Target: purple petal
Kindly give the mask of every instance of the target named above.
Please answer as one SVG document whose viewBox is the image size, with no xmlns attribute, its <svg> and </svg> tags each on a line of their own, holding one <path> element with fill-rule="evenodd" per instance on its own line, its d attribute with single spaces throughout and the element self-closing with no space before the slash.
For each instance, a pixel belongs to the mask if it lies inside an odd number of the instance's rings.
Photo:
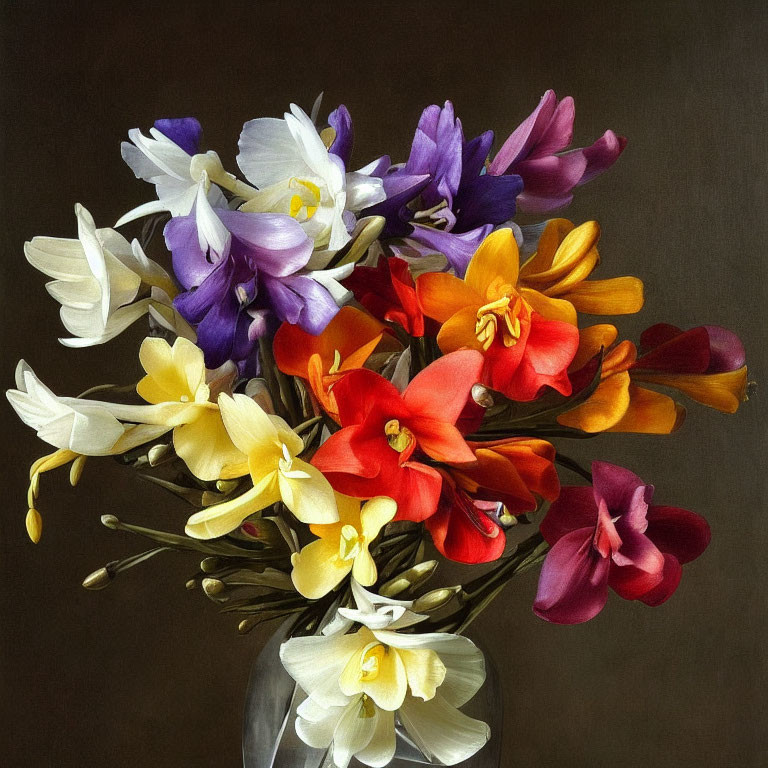
<svg viewBox="0 0 768 768">
<path fill-rule="evenodd" d="M 264 277 L 264 285 L 269 295 L 269 300 L 278 318 L 293 324 L 297 324 L 304 330 L 314 335 L 320 334 L 338 311 L 338 307 L 326 289 L 310 277 L 299 275 L 295 275 L 279 280 L 269 277 Z"/>
<path fill-rule="evenodd" d="M 636 475 L 627 469 L 606 462 L 594 461 L 592 465 L 593 489 L 596 502 L 604 501 L 612 517 L 621 516 L 628 529 L 641 532 L 645 530 L 647 523 L 646 517 L 648 505 L 653 495 L 653 486 L 647 485 Z"/>
<path fill-rule="evenodd" d="M 464 144 L 462 152 L 462 164 L 461 185 L 463 185 L 481 174 L 483 170 L 488 153 L 493 142 L 494 132 L 489 130 L 477 137 Z"/>
<path fill-rule="evenodd" d="M 542 566 L 533 611 L 541 618 L 558 624 L 574 624 L 588 621 L 601 611 L 607 600 L 610 559 L 601 557 L 592 546 L 593 527 L 575 530 L 563 536 L 550 550 Z"/>
<path fill-rule="evenodd" d="M 292 274 L 305 266 L 311 256 L 313 245 L 297 221 L 289 216 L 281 214 L 259 213 L 248 213 L 220 210 L 218 214 L 224 224 L 241 246 L 237 249 L 239 255 L 246 255 L 251 264 L 269 274 L 277 277 Z M 233 243 L 233 250 L 238 245 Z"/>
<path fill-rule="evenodd" d="M 543 96 L 535 109 L 506 140 L 490 165 L 488 171 L 492 175 L 504 175 L 514 163 L 528 154 L 545 130 L 551 119 L 557 104 L 557 99 L 554 91 L 548 90 Z"/>
<path fill-rule="evenodd" d="M 544 197 L 558 197 L 569 193 L 581 178 L 586 167 L 586 159 L 578 153 L 569 153 L 559 156 L 554 155 L 523 161 L 515 165 L 514 172 L 522 176 L 525 192 L 534 195 Z"/>
<path fill-rule="evenodd" d="M 598 509 L 596 504 L 592 487 L 588 486 L 568 486 L 562 488 L 560 495 L 550 506 L 540 525 L 540 531 L 547 542 L 551 545 L 570 532 L 583 528 L 596 526 L 598 515 Z"/>
<path fill-rule="evenodd" d="M 176 144 L 190 155 L 194 155 L 198 153 L 202 134 L 202 128 L 198 120 L 191 117 L 186 118 L 170 119 L 160 119 L 154 122 L 154 126 L 157 130 Z"/>
<path fill-rule="evenodd" d="M 472 257 L 482 242 L 493 229 L 491 224 L 462 233 L 458 234 L 416 224 L 413 228 L 413 232 L 408 236 L 409 240 L 421 246 L 419 250 L 425 255 L 431 253 L 442 253 L 459 276 L 463 276 Z"/>
<path fill-rule="evenodd" d="M 608 585 L 622 597 L 629 600 L 637 599 L 658 585 L 663 578 L 664 564 L 664 556 L 646 536 L 626 530 L 622 535 L 622 543 L 620 551 L 613 554 Z"/>
<path fill-rule="evenodd" d="M 209 275 L 200 283 L 199 287 L 180 294 L 174 299 L 174 305 L 180 313 L 188 322 L 195 324 L 199 323 L 210 309 L 213 306 L 224 301 L 229 292 L 233 276 L 233 264 L 230 258 L 223 260 L 213 268 Z"/>
<path fill-rule="evenodd" d="M 384 176 L 382 180 L 387 199 L 362 211 L 360 216 L 382 216 L 387 220 L 381 237 L 402 237 L 407 235 L 411 232 L 412 228 L 408 222 L 413 214 L 405 208 L 407 203 L 416 198 L 432 179 L 430 175 L 412 175 L 401 172 L 395 172 Z"/>
<path fill-rule="evenodd" d="M 575 116 L 575 104 L 573 98 L 569 96 L 563 99 L 556 107 L 549 122 L 541 136 L 529 153 L 526 159 L 532 159 L 557 153 L 567 148 L 571 143 L 573 136 L 573 128 Z"/>
<path fill-rule="evenodd" d="M 164 229 L 164 237 L 168 248 L 172 254 L 172 261 L 174 274 L 184 288 L 188 289 L 194 286 L 200 285 L 213 270 L 216 264 L 209 261 L 206 253 L 201 249 L 198 234 L 197 223 L 194 215 L 172 218 L 166 225 Z"/>
<path fill-rule="evenodd" d="M 516 199 L 524 187 L 521 177 L 515 175 L 495 176 L 484 174 L 463 184 L 454 202 L 456 213 L 456 225 L 454 231 L 465 231 L 489 223 L 495 225 L 503 224 L 514 216 L 516 208 Z"/>
<path fill-rule="evenodd" d="M 639 597 L 642 602 L 652 607 L 658 606 L 667 600 L 676 590 L 680 582 L 682 575 L 682 567 L 675 557 L 665 553 L 664 558 L 665 562 L 662 580 L 651 590 Z"/>
<path fill-rule="evenodd" d="M 648 512 L 648 527 L 645 534 L 663 553 L 673 555 L 682 565 L 699 557 L 705 550 L 709 544 L 711 537 L 710 527 L 703 517 L 691 511 L 675 507 L 661 506 L 651 506 Z"/>
<path fill-rule="evenodd" d="M 520 212 L 535 214 L 547 213 L 561 209 L 570 205 L 573 199 L 573 195 L 571 192 L 557 196 L 542 196 L 533 194 L 529 194 L 524 191 L 517 197 L 517 207 Z"/>
<path fill-rule="evenodd" d="M 349 165 L 352 151 L 354 134 L 351 116 L 344 105 L 339 105 L 328 117 L 329 125 L 335 130 L 336 134 L 335 138 L 328 151 L 339 157 L 344 164 L 346 169 Z"/>
<path fill-rule="evenodd" d="M 609 130 L 590 146 L 576 151 L 582 153 L 587 162 L 586 168 L 578 184 L 580 186 L 606 171 L 618 158 L 626 146 L 628 140 L 621 136 L 617 136 L 613 131 Z"/>
<path fill-rule="evenodd" d="M 710 347 L 710 362 L 706 373 L 717 373 L 737 370 L 746 364 L 746 352 L 740 339 L 734 332 L 722 327 L 708 325 L 704 327 L 709 337 Z"/>
</svg>

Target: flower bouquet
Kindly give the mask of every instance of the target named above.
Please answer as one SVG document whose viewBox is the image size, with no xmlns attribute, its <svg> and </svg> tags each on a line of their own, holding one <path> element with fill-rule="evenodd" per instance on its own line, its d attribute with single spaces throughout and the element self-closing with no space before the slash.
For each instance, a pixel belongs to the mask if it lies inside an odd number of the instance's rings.
<svg viewBox="0 0 768 768">
<path fill-rule="evenodd" d="M 484 655 L 463 633 L 515 575 L 542 563 L 534 614 L 562 625 L 588 621 L 604 608 L 610 591 L 654 607 L 671 597 L 685 565 L 705 551 L 711 534 L 703 517 L 653 497 L 653 487 L 628 469 L 598 460 L 586 468 L 568 455 L 567 444 L 608 432 L 667 434 L 681 427 L 686 411 L 665 389 L 729 414 L 746 398 L 745 352 L 736 334 L 716 326 L 651 325 L 636 341 L 621 338 L 615 325 L 587 318 L 637 313 L 643 305 L 643 283 L 631 275 L 591 279 L 599 263 L 599 224 L 546 217 L 571 202 L 575 189 L 610 168 L 627 143 L 610 130 L 586 148 L 571 149 L 575 103 L 551 92 L 493 154 L 491 130 L 467 141 L 450 102 L 423 110 L 405 164 L 382 157 L 352 171 L 353 120 L 342 105 L 321 122 L 319 98 L 309 116 L 295 104 L 282 119 L 258 118 L 244 124 L 237 157 L 241 178 L 225 170 L 216 152 L 203 148 L 201 125 L 193 118 L 158 120 L 148 134 L 131 129 L 121 154 L 137 178 L 153 184 L 157 197 L 122 216 L 114 227 L 144 227 L 131 242 L 113 228 L 97 228 L 89 211 L 77 204 L 77 240 L 35 236 L 24 248 L 28 262 L 53 280 L 45 286 L 60 306 L 69 348 L 105 344 L 142 317 L 150 328 L 137 353 L 145 375 L 133 386 L 95 385 L 76 397 L 58 396 L 21 360 L 8 398 L 21 419 L 55 449 L 31 465 L 26 526 L 32 542 L 41 538 L 40 486 L 43 473 L 68 464 L 74 486 L 90 457 L 109 456 L 194 507 L 182 530 L 155 530 L 103 515 L 102 524 L 149 541 L 140 552 L 96 570 L 83 581 L 87 589 L 105 588 L 117 575 L 170 550 L 190 552 L 201 562 L 187 584 L 239 619 L 241 634 L 269 621 L 279 624 L 273 648 L 290 681 L 278 703 L 268 698 L 268 685 L 253 688 L 247 718 L 261 736 L 256 765 L 280 765 L 286 737 L 327 766 L 387 766 L 398 755 L 425 764 L 454 765 L 480 754 L 491 733 L 486 719 L 468 713 L 487 676 Z M 461 582 L 424 586 L 444 561 L 485 566 Z"/>
</svg>

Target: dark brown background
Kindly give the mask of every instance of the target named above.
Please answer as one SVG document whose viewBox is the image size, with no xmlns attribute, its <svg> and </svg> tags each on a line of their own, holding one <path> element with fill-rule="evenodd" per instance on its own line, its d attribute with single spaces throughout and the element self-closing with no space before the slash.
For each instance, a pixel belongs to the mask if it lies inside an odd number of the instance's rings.
<svg viewBox="0 0 768 768">
<path fill-rule="evenodd" d="M 577 144 L 587 143 L 609 127 L 630 137 L 629 148 L 611 173 L 581 190 L 568 215 L 578 222 L 596 217 L 604 227 L 602 275 L 637 273 L 646 280 L 648 299 L 643 315 L 620 323 L 627 336 L 661 319 L 687 326 L 709 321 L 732 327 L 744 337 L 754 378 L 766 381 L 766 81 L 768 18 L 765 2 L 502 2 L 368 3 L 188 2 L 143 3 L 2 2 L 2 211 L 3 385 L 11 386 L 14 363 L 23 355 L 60 394 L 74 394 L 95 382 L 136 380 L 138 327 L 105 347 L 76 351 L 59 347 L 57 307 L 22 256 L 22 242 L 36 234 L 75 236 L 74 202 L 86 204 L 102 227 L 152 194 L 120 160 L 119 144 L 130 127 L 148 128 L 156 117 L 196 115 L 205 126 L 207 141 L 232 168 L 240 126 L 249 117 L 281 114 L 292 99 L 308 108 L 324 88 L 326 110 L 343 100 L 355 119 L 358 165 L 386 151 L 403 160 L 421 108 L 451 97 L 469 135 L 491 126 L 500 136 L 519 124 L 549 86 L 577 98 Z M 764 393 L 759 392 L 734 418 L 692 407 L 684 431 L 666 439 L 612 435 L 589 444 L 593 456 L 625 464 L 656 485 L 658 501 L 694 508 L 709 518 L 715 536 L 705 557 L 689 567 L 673 600 L 653 610 L 615 598 L 595 621 L 572 628 L 547 625 L 529 612 L 537 578 L 532 573 L 513 585 L 477 625 L 504 671 L 507 719 L 504 766 L 645 767 L 766 765 L 766 510 Z M 3 766 L 216 768 L 238 766 L 241 710 L 249 664 L 264 638 L 236 636 L 234 622 L 182 585 L 196 562 L 176 554 L 149 564 L 97 594 L 80 588 L 81 578 L 106 561 L 138 549 L 139 542 L 100 527 L 98 516 L 108 510 L 131 520 L 180 529 L 186 510 L 130 477 L 110 459 L 89 462 L 80 488 L 69 490 L 63 473 L 43 479 L 44 536 L 36 548 L 24 537 L 25 473 L 44 447 L 2 406 L 4 506 L 0 523 L 2 718 L 0 762 Z"/>
</svg>

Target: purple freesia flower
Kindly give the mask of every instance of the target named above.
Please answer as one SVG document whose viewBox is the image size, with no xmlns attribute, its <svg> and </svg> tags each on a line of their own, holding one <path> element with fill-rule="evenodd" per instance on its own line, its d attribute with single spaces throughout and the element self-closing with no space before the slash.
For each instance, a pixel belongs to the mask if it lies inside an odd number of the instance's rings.
<svg viewBox="0 0 768 768">
<path fill-rule="evenodd" d="M 473 253 L 495 226 L 508 222 L 515 213 L 515 201 L 522 188 L 522 180 L 513 174 L 494 176 L 484 174 L 484 166 L 493 138 L 493 132 L 489 131 L 469 141 L 465 141 L 461 121 L 455 117 L 452 103 L 448 100 L 443 107 L 432 105 L 423 110 L 412 144 L 410 155 L 404 166 L 379 167 L 371 172 L 382 177 L 388 199 L 368 209 L 365 213 L 384 216 L 387 222 L 382 238 L 404 238 L 420 253 L 443 253 L 458 275 L 463 275 Z M 381 158 L 380 164 L 388 163 L 389 158 Z"/>
<path fill-rule="evenodd" d="M 164 233 L 167 245 L 172 252 L 174 273 L 186 291 L 176 297 L 174 305 L 183 317 L 196 327 L 199 346 L 204 350 L 207 368 L 216 368 L 228 360 L 235 360 L 245 370 L 257 339 L 267 331 L 269 320 L 290 322 L 313 334 L 319 334 L 339 309 L 329 291 L 308 272 L 301 273 L 312 253 L 313 244 L 295 220 L 284 214 L 250 213 L 211 208 L 207 203 L 202 184 L 192 215 L 174 218 L 167 224 Z"/>
<path fill-rule="evenodd" d="M 551 547 L 542 568 L 533 609 L 538 616 L 554 623 L 571 624 L 588 621 L 601 611 L 607 600 L 609 587 L 625 599 L 641 601 L 654 607 L 672 596 L 679 583 L 683 564 L 697 558 L 706 548 L 710 539 L 709 526 L 701 516 L 683 509 L 663 506 L 649 506 L 653 495 L 653 488 L 627 469 L 603 462 L 592 462 L 593 486 L 563 487 L 558 499 L 550 507 L 541 525 L 541 533 Z"/>
<path fill-rule="evenodd" d="M 573 200 L 573 188 L 584 184 L 607 170 L 617 159 L 625 147 L 628 140 L 609 130 L 589 147 L 565 151 L 572 141 L 576 106 L 571 96 L 558 101 L 554 91 L 548 89 L 534 111 L 506 140 L 488 167 L 488 174 L 498 177 L 508 174 L 518 174 L 523 179 L 523 191 L 517 200 L 521 212 L 544 213 L 566 206 Z"/>
</svg>

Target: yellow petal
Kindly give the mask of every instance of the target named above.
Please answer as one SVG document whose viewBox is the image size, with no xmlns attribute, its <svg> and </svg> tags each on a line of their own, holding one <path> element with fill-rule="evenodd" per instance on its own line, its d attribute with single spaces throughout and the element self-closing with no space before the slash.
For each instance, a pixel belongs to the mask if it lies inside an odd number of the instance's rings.
<svg viewBox="0 0 768 768">
<path fill-rule="evenodd" d="M 188 519 L 185 531 L 188 536 L 198 539 L 210 539 L 225 535 L 235 529 L 249 516 L 273 504 L 280 499 L 275 473 L 265 476 L 261 482 L 242 495 L 229 501 L 209 507 L 194 514 Z"/>
<path fill-rule="evenodd" d="M 660 393 L 630 384 L 629 390 L 630 403 L 624 415 L 617 423 L 607 430 L 613 432 L 627 432 L 653 434 L 668 434 L 677 430 L 683 423 L 685 416 L 685 409 L 669 397 Z"/>
<path fill-rule="evenodd" d="M 258 461 L 264 459 L 271 468 L 270 460 L 274 461 L 276 456 L 283 455 L 277 437 L 277 430 L 264 410 L 253 399 L 241 394 L 236 394 L 232 397 L 222 393 L 218 400 L 223 422 L 232 441 L 243 454 Z"/>
<path fill-rule="evenodd" d="M 172 348 L 164 339 L 157 337 L 147 337 L 142 343 L 139 354 L 140 361 L 147 374 L 137 385 L 137 393 L 148 402 L 154 404 L 164 402 L 199 402 L 208 398 L 208 391 L 205 385 L 205 368 L 202 350 L 188 340 L 181 337 L 177 338 Z"/>
<path fill-rule="evenodd" d="M 615 326 L 608 324 L 597 324 L 579 330 L 579 345 L 577 353 L 568 369 L 574 371 L 579 370 L 600 351 L 601 347 L 606 350 L 614 343 L 618 335 L 618 331 Z"/>
<path fill-rule="evenodd" d="M 531 307 L 535 311 L 547 319 L 565 322 L 573 325 L 577 325 L 577 313 L 573 305 L 568 301 L 547 296 L 535 290 L 528 288 L 521 288 L 519 292 L 523 298 Z"/>
<path fill-rule="evenodd" d="M 545 289 L 546 295 L 554 297 L 565 294 L 568 290 L 577 285 L 587 278 L 595 268 L 599 261 L 599 256 L 597 249 L 593 249 L 581 259 L 559 280 Z"/>
<path fill-rule="evenodd" d="M 557 251 L 567 234 L 574 229 L 574 224 L 568 220 L 560 218 L 548 220 L 537 244 L 537 250 L 529 260 L 520 269 L 520 280 L 526 281 L 537 275 L 547 272 L 552 266 Z"/>
<path fill-rule="evenodd" d="M 276 430 L 279 443 L 284 444 L 287 448 L 290 455 L 295 456 L 301 453 L 305 447 L 302 439 L 281 417 L 269 414 L 269 418 Z"/>
<path fill-rule="evenodd" d="M 352 562 L 343 560 L 339 556 L 339 548 L 338 539 L 335 543 L 330 539 L 318 539 L 305 546 L 300 552 L 293 555 L 291 559 L 293 568 L 291 576 L 294 585 L 300 594 L 309 599 L 318 599 L 328 593 L 338 585 L 352 569 Z"/>
<path fill-rule="evenodd" d="M 241 464 L 247 460 L 245 456 L 233 443 L 225 427 L 219 409 L 206 409 L 201 411 L 200 417 L 194 421 L 175 428 L 173 434 L 174 449 L 195 476 L 204 481 L 212 481 L 222 478 L 222 470 L 225 465 Z"/>
<path fill-rule="evenodd" d="M 487 236 L 471 259 L 465 275 L 465 283 L 482 297 L 486 297 L 489 285 L 496 280 L 513 287 L 517 284 L 519 271 L 519 251 L 512 229 L 504 228 L 496 231 Z"/>
<path fill-rule="evenodd" d="M 745 366 L 735 371 L 709 374 L 656 374 L 641 372 L 631 374 L 634 380 L 675 388 L 687 395 L 698 402 L 726 413 L 733 413 L 737 411 L 740 404 L 745 399 L 747 370 Z"/>
<path fill-rule="evenodd" d="M 571 302 L 578 312 L 602 315 L 620 315 L 638 312 L 643 307 L 643 282 L 635 277 L 627 276 L 603 280 L 595 280 L 585 281 L 574 287 L 562 297 Z"/>
<path fill-rule="evenodd" d="M 438 344 L 441 350 L 446 353 L 465 348 L 477 349 L 479 351 L 483 350 L 482 343 L 478 340 L 475 329 L 477 320 L 477 307 L 468 307 L 453 315 L 448 321 L 444 323 L 437 337 Z"/>
<path fill-rule="evenodd" d="M 370 637 L 372 641 L 361 648 L 361 652 L 353 654 L 339 677 L 339 686 L 344 694 L 350 696 L 360 693 L 364 693 L 370 696 L 378 707 L 390 711 L 397 710 L 402 704 L 407 692 L 407 678 L 403 662 L 398 651 L 375 640 L 369 631 L 361 630 L 358 634 L 363 639 Z"/>
<path fill-rule="evenodd" d="M 411 694 L 426 701 L 434 697 L 437 689 L 445 680 L 446 668 L 438 655 L 434 650 L 428 649 L 406 650 L 401 648 L 398 650 L 405 667 Z"/>
<path fill-rule="evenodd" d="M 464 281 L 451 274 L 439 272 L 429 272 L 419 276 L 416 282 L 416 290 L 420 306 L 425 314 L 441 323 L 447 321 L 452 315 L 468 306 L 479 307 L 485 303 L 485 297 L 477 292 Z"/>
<path fill-rule="evenodd" d="M 353 576 L 358 583 L 366 588 L 374 585 L 377 579 L 377 570 L 376 565 L 368 549 L 367 544 L 363 544 L 360 551 L 354 559 L 352 571 Z"/>
<path fill-rule="evenodd" d="M 624 414 L 629 406 L 630 398 L 628 390 L 630 382 L 629 373 L 623 372 L 608 377 L 601 382 L 593 394 L 583 403 L 572 410 L 558 416 L 558 422 L 563 425 L 591 433 L 602 432 L 616 424 Z"/>
<path fill-rule="evenodd" d="M 300 522 L 309 523 L 329 524 L 339 521 L 339 516 L 333 490 L 325 477 L 316 467 L 299 459 L 293 459 L 291 470 L 308 475 L 307 477 L 288 477 L 283 471 L 278 472 L 280 495 L 283 501 Z"/>
<path fill-rule="evenodd" d="M 369 542 L 374 540 L 384 526 L 393 519 L 397 510 L 397 504 L 393 499 L 383 496 L 379 496 L 371 499 L 364 504 L 360 512 L 360 520 L 361 532 Z"/>
</svg>

